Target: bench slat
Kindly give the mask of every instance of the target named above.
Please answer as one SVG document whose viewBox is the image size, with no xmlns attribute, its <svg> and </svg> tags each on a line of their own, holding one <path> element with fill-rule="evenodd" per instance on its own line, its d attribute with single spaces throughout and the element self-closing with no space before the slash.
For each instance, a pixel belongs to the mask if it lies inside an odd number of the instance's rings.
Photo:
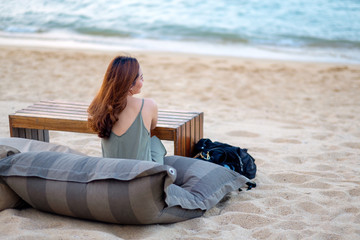
<svg viewBox="0 0 360 240">
<path fill-rule="evenodd" d="M 44 115 L 48 114 L 54 116 L 59 115 L 59 117 L 68 115 L 70 116 L 87 118 L 87 112 L 77 111 L 73 111 L 65 109 L 47 109 L 43 108 L 39 109 L 39 108 L 28 107 L 27 109 L 24 109 L 17 111 L 17 114 L 21 113 L 38 115 L 39 114 Z M 159 113 L 157 118 L 161 121 L 171 121 L 178 120 L 179 123 L 182 119 L 182 121 L 185 122 L 195 116 L 191 114 L 191 117 L 179 115 L 167 115 L 163 113 Z"/>
<path fill-rule="evenodd" d="M 44 106 L 48 108 L 52 108 L 50 107 L 57 108 L 62 107 L 66 108 L 80 109 L 84 109 L 86 112 L 89 105 L 90 104 L 82 103 L 63 102 L 47 101 L 42 101 L 38 103 L 36 103 L 33 105 L 31 106 Z M 200 114 L 200 112 L 193 112 L 177 110 L 168 110 L 160 109 L 159 112 L 159 114 L 163 113 L 168 114 L 177 115 L 175 114 L 187 116 L 192 116 Z"/>
<path fill-rule="evenodd" d="M 82 121 L 86 121 L 87 123 L 87 117 L 83 115 L 65 114 L 55 113 L 57 114 L 38 112 L 24 112 L 21 110 L 15 115 L 10 115 L 14 118 L 23 117 L 29 118 L 27 117 L 34 117 L 39 118 L 37 117 L 45 118 L 58 119 L 69 120 Z M 186 121 L 187 120 L 171 119 L 166 119 L 160 118 L 159 117 L 157 126 L 177 126 L 185 123 Z M 25 122 L 23 127 L 27 127 Z"/>
</svg>

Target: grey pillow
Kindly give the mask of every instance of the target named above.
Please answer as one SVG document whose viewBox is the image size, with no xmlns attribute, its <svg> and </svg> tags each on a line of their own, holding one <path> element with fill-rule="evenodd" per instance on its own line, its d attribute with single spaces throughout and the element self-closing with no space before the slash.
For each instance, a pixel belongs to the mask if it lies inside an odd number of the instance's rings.
<svg viewBox="0 0 360 240">
<path fill-rule="evenodd" d="M 221 166 L 196 159 L 177 156 L 164 157 L 164 166 L 153 162 L 132 160 L 90 157 L 67 153 L 53 152 L 26 152 L 7 157 L 0 162 L 0 177 L 23 199 L 32 206 L 37 209 L 69 216 L 115 223 L 130 224 L 172 223 L 200 216 L 207 210 L 211 208 L 216 204 L 228 193 L 245 185 L 248 179 Z"/>
<path fill-rule="evenodd" d="M 13 191 L 34 208 L 44 211 L 75 217 L 114 223 L 131 224 L 170 223 L 201 216 L 204 212 L 198 209 L 190 210 L 182 208 L 178 206 L 168 207 L 164 200 L 164 190 L 173 183 L 176 177 L 176 171 L 172 167 L 146 161 L 91 157 L 59 152 L 26 152 L 7 157 L 0 162 L 0 176 L 10 187 Z"/>
<path fill-rule="evenodd" d="M 172 167 L 177 170 L 177 177 L 175 182 L 166 189 L 167 197 L 166 201 L 169 207 L 178 205 L 187 209 L 197 209 L 208 210 L 214 206 L 228 193 L 245 186 L 250 180 L 236 172 L 228 169 L 216 164 L 197 159 L 178 156 L 169 156 L 164 158 L 164 164 Z"/>
</svg>

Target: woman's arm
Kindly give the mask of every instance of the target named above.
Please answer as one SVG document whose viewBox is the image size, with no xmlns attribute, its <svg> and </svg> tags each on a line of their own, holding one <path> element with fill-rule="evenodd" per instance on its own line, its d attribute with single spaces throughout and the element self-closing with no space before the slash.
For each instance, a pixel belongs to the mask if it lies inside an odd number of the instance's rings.
<svg viewBox="0 0 360 240">
<path fill-rule="evenodd" d="M 152 117 L 151 126 L 151 130 L 155 129 L 156 125 L 157 125 L 158 117 L 158 107 L 155 101 L 151 99 L 152 103 Z"/>
<path fill-rule="evenodd" d="M 154 129 L 156 127 L 158 119 L 158 107 L 156 103 L 153 99 L 145 99 L 145 102 L 143 112 L 144 112 L 145 109 L 145 117 L 143 113 L 143 116 L 143 117 L 147 126 L 147 127 L 150 131 Z M 146 121 L 145 119 L 146 117 Z"/>
</svg>

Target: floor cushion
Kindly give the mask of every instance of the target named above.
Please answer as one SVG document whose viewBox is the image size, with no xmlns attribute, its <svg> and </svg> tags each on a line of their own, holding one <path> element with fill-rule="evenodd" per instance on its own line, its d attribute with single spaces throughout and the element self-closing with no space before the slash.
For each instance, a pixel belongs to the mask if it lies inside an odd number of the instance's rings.
<svg viewBox="0 0 360 240">
<path fill-rule="evenodd" d="M 154 162 L 122 159 L 93 157 L 66 152 L 42 151 L 29 151 L 20 153 L 6 157 L 0 161 L 0 178 L 22 199 L 33 207 L 40 210 L 74 217 L 120 224 L 140 224 L 171 223 L 185 220 L 201 216 L 207 210 L 213 207 L 228 193 L 244 186 L 248 179 L 235 172 L 218 165 L 196 159 L 177 156 L 166 156 L 163 165 Z"/>
</svg>

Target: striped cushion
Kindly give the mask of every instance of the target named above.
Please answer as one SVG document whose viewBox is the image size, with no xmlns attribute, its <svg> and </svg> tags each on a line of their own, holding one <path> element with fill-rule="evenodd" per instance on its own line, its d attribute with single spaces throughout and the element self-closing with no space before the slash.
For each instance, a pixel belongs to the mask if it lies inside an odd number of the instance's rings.
<svg viewBox="0 0 360 240">
<path fill-rule="evenodd" d="M 176 179 L 176 170 L 168 166 L 145 161 L 90 157 L 66 153 L 52 152 L 27 152 L 10 156 L 0 162 L 0 175 L 12 189 L 23 199 L 33 207 L 40 210 L 75 217 L 124 224 L 144 224 L 177 222 L 203 215 L 203 211 L 182 209 L 178 206 L 167 207 L 164 198 L 164 190 Z"/>
<path fill-rule="evenodd" d="M 43 211 L 51 212 L 63 215 L 114 223 L 131 224 L 172 223 L 200 216 L 216 204 L 228 193 L 244 185 L 249 180 L 237 173 L 218 165 L 195 159 L 177 156 L 165 157 L 163 166 L 153 162 L 121 159 L 99 158 L 67 153 L 43 151 L 45 152 L 26 152 L 10 156 L 0 161 L 0 180 L 3 179 L 13 191 L 33 207 Z M 47 149 L 46 143 L 32 143 L 42 149 Z M 54 148 L 64 150 L 62 146 Z M 35 147 L 30 150 L 35 151 L 39 150 Z"/>
</svg>

